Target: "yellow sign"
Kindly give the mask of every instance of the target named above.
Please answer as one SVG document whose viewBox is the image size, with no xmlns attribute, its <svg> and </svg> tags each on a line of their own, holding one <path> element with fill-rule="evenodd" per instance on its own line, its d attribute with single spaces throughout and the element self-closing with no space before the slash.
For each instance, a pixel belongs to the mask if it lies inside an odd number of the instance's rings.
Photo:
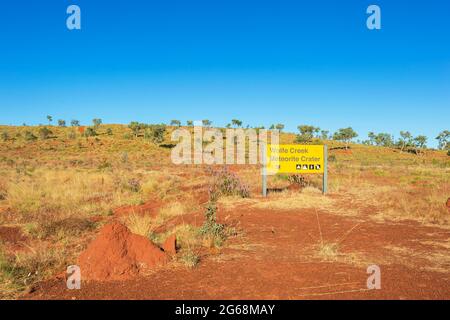
<svg viewBox="0 0 450 320">
<path fill-rule="evenodd" d="M 309 174 L 319 174 L 324 173 L 324 145 L 267 145 L 267 169 L 269 173 L 286 173 Z"/>
</svg>

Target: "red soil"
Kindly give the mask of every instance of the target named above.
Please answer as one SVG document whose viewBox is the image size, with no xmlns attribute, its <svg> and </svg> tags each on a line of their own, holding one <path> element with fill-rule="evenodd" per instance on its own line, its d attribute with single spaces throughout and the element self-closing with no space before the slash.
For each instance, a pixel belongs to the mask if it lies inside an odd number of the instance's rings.
<svg viewBox="0 0 450 320">
<path fill-rule="evenodd" d="M 117 222 L 113 222 L 103 227 L 98 236 L 79 257 L 79 264 L 82 274 L 83 280 L 95 280 L 99 281 L 110 280 L 123 280 L 131 278 L 135 276 L 142 271 L 168 262 L 168 257 L 164 251 L 142 236 L 133 234 L 124 226 Z"/>
<path fill-rule="evenodd" d="M 175 255 L 177 251 L 176 246 L 176 235 L 174 234 L 170 236 L 169 237 L 165 242 L 163 245 L 163 248 L 164 252 L 170 255 Z"/>
<path fill-rule="evenodd" d="M 227 240 L 227 247 L 218 254 L 207 253 L 201 256 L 199 266 L 193 269 L 174 266 L 168 266 L 148 275 L 136 277 L 125 281 L 83 282 L 81 290 L 68 290 L 64 281 L 55 279 L 40 284 L 35 293 L 23 297 L 29 299 L 446 299 L 450 299 L 449 273 L 433 269 L 438 265 L 425 258 L 439 248 L 438 244 L 448 239 L 449 230 L 424 226 L 413 221 L 376 223 L 368 217 L 369 212 L 356 217 L 347 217 L 322 211 L 318 212 L 324 242 L 340 241 L 339 252 L 348 256 L 349 260 L 327 261 L 315 255 L 320 241 L 316 211 L 306 209 L 283 211 L 254 209 L 243 205 L 226 211 L 219 209 L 218 218 L 228 217 L 227 224 L 237 226 L 241 236 Z M 366 285 L 367 277 L 367 266 L 373 264 L 380 265 L 382 274 L 382 290 L 368 290 Z M 396 247 L 408 249 L 405 253 L 389 250 L 385 247 Z M 351 258 L 353 254 L 362 261 L 352 264 Z"/>
<path fill-rule="evenodd" d="M 448 210 L 450 211 L 450 198 L 448 198 L 446 204 Z"/>
<path fill-rule="evenodd" d="M 3 243 L 16 244 L 18 243 L 26 240 L 26 238 L 22 233 L 19 227 L 8 227 L 0 226 L 0 239 Z"/>
</svg>

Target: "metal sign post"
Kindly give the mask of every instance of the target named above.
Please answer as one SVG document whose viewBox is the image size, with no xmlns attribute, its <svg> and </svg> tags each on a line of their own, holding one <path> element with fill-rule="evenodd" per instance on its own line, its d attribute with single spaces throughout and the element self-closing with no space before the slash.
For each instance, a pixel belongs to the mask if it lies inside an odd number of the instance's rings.
<svg viewBox="0 0 450 320">
<path fill-rule="evenodd" d="M 265 197 L 267 196 L 267 161 L 266 156 L 267 158 L 266 149 L 266 143 L 262 142 L 264 143 L 261 143 L 262 163 L 262 196 Z"/>
<path fill-rule="evenodd" d="M 328 147 L 329 146 L 325 145 L 322 147 L 324 148 L 323 153 L 323 158 L 324 156 L 323 163 L 324 161 L 323 182 L 323 186 L 322 190 L 324 195 L 327 193 L 328 175 Z"/>
</svg>

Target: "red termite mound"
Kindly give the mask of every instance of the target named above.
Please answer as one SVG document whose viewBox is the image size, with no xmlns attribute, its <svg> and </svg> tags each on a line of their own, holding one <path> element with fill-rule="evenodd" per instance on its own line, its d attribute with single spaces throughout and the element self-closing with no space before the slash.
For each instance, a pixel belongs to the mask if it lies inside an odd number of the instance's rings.
<svg viewBox="0 0 450 320">
<path fill-rule="evenodd" d="M 165 264 L 169 259 L 166 253 L 146 238 L 140 235 L 132 234 L 128 228 L 117 222 L 112 222 L 102 228 L 98 236 L 79 257 L 79 264 L 83 280 L 95 280 L 99 281 L 112 280 L 125 280 L 137 275 L 141 271 L 160 265 Z"/>
</svg>

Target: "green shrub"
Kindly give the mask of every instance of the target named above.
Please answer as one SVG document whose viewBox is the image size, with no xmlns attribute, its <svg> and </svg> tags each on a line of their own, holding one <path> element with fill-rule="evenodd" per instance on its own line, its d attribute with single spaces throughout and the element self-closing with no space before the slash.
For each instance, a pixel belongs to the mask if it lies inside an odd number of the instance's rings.
<svg viewBox="0 0 450 320">
<path fill-rule="evenodd" d="M 32 132 L 28 131 L 26 131 L 25 134 L 24 139 L 27 141 L 33 141 L 37 140 L 37 138 Z"/>
<path fill-rule="evenodd" d="M 44 127 L 39 129 L 39 135 L 42 140 L 46 140 L 47 139 L 53 134 L 51 130 L 50 130 L 46 127 Z"/>
</svg>

